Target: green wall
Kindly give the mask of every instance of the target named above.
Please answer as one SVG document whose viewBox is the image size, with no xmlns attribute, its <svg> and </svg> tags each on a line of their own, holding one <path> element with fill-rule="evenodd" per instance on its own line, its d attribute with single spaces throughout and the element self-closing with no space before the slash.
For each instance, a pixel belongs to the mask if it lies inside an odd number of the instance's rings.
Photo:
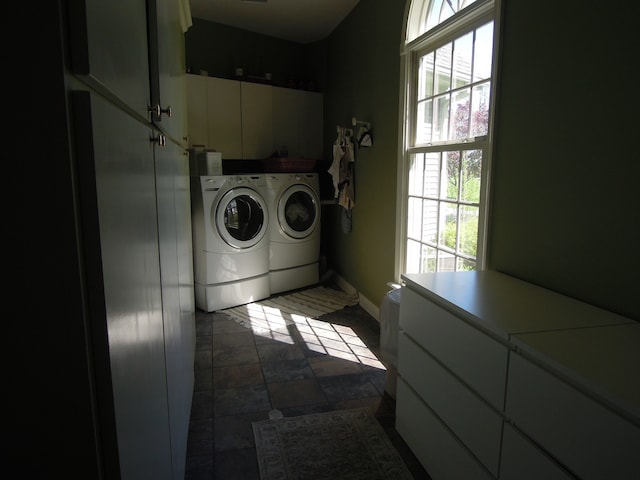
<svg viewBox="0 0 640 480">
<path fill-rule="evenodd" d="M 337 205 L 325 206 L 323 227 L 332 233 L 326 246 L 329 265 L 369 300 L 378 306 L 389 289 L 387 282 L 394 281 L 394 265 L 397 162 L 398 150 L 398 115 L 400 88 L 400 42 L 404 11 L 404 2 L 383 0 L 362 0 L 327 40 L 327 84 L 325 90 L 325 116 L 324 123 L 326 158 L 331 160 L 331 147 L 337 135 L 336 126 L 352 127 L 351 122 L 352 117 L 371 123 L 373 134 L 373 147 L 355 149 L 355 206 L 352 212 L 352 232 L 343 233 L 341 220 L 343 208 Z"/>
<path fill-rule="evenodd" d="M 196 74 L 205 69 L 209 75 L 222 78 L 235 78 L 235 67 L 243 67 L 245 75 L 263 77 L 265 73 L 272 73 L 272 83 L 277 86 L 289 86 L 291 81 L 298 87 L 301 81 L 308 90 L 310 80 L 314 85 L 313 90 L 322 90 L 325 61 L 321 42 L 304 45 L 216 23 L 194 18 L 192 27 L 185 33 L 186 67 L 188 71 Z"/>
<path fill-rule="evenodd" d="M 638 5 L 621 10 L 602 2 L 588 2 L 588 9 L 580 3 L 544 0 L 533 2 L 505 1 L 501 69 L 499 83 L 491 222 L 489 245 L 489 267 L 639 320 L 640 312 L 638 272 L 640 268 L 638 253 L 640 239 L 638 183 L 640 179 L 640 159 L 634 141 L 638 134 L 639 99 L 631 85 L 636 79 L 637 37 L 636 30 Z"/>
<path fill-rule="evenodd" d="M 495 154 L 492 169 L 492 189 L 488 253 L 488 267 L 639 320 L 638 283 L 640 234 L 637 185 L 640 180 L 640 161 L 635 144 L 640 107 L 635 88 L 635 22 L 639 6 L 627 4 L 622 12 L 610 4 L 572 2 L 503 0 L 503 33 L 497 101 Z M 325 97 L 325 159 L 318 165 L 326 188 L 336 125 L 349 126 L 353 116 L 372 123 L 374 147 L 356 150 L 355 178 L 356 198 L 351 233 L 342 233 L 340 206 L 323 206 L 323 248 L 329 265 L 368 299 L 379 305 L 393 279 L 400 68 L 400 48 L 405 1 L 362 0 L 327 40 L 310 46 L 284 44 L 282 55 L 294 61 L 298 47 L 304 50 L 305 66 L 315 73 Z M 244 40 L 232 49 L 208 46 L 199 53 L 207 57 L 214 52 L 232 68 L 236 48 L 244 52 L 252 46 Z M 186 41 L 188 66 L 198 31 Z M 292 76 L 284 61 L 282 71 Z M 224 38 L 215 43 L 230 45 Z"/>
</svg>

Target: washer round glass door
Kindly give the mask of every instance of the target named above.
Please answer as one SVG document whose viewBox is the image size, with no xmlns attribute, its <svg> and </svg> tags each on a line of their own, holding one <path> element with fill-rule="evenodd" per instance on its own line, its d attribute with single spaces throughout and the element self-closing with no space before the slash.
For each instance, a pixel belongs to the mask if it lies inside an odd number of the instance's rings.
<svg viewBox="0 0 640 480">
<path fill-rule="evenodd" d="M 226 243 L 234 248 L 245 249 L 255 246 L 264 236 L 268 228 L 267 206 L 262 196 L 250 188 L 241 187 L 231 189 L 223 195 L 214 211 L 212 210 L 211 215 L 215 215 L 215 225 L 219 234 Z"/>
<path fill-rule="evenodd" d="M 277 215 L 279 225 L 283 232 L 294 239 L 301 239 L 306 237 L 313 233 L 317 226 L 319 221 L 319 203 L 318 198 L 314 191 L 306 185 L 298 184 L 290 187 L 285 191 L 278 202 Z"/>
</svg>

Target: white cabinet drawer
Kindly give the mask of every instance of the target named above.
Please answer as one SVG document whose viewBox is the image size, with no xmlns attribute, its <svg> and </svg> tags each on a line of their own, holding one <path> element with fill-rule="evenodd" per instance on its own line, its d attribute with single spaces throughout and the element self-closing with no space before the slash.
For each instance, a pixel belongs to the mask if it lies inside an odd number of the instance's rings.
<svg viewBox="0 0 640 480">
<path fill-rule="evenodd" d="M 501 436 L 503 419 L 499 414 L 452 375 L 403 333 L 399 337 L 399 349 L 398 370 L 399 374 L 473 453 L 494 475 L 498 476 Z"/>
<path fill-rule="evenodd" d="M 588 479 L 617 478 L 637 478 L 640 468 L 640 427 L 626 420 L 593 399 L 513 351 L 510 358 L 506 408 L 506 414 L 516 426 L 544 448 L 562 464 L 581 478 Z"/>
<path fill-rule="evenodd" d="M 504 480 L 570 480 L 575 478 L 568 473 L 554 461 L 509 424 L 505 423 L 503 437 L 502 455 L 499 479 Z"/>
<path fill-rule="evenodd" d="M 465 448 L 457 439 L 406 384 L 402 379 L 398 379 L 396 411 L 396 429 L 428 472 L 433 480 L 456 480 L 461 479 L 488 480 L 493 478 Z"/>
<path fill-rule="evenodd" d="M 402 330 L 453 372 L 472 388 L 499 410 L 503 410 L 508 353 L 508 348 L 491 337 L 406 287 L 403 286 L 399 325 Z"/>
</svg>

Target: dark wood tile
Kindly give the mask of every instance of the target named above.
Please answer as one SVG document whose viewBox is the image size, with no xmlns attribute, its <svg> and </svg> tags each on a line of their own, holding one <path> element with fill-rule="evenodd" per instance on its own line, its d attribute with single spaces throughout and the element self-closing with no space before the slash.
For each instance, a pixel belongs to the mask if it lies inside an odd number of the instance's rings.
<svg viewBox="0 0 640 480">
<path fill-rule="evenodd" d="M 265 384 L 261 384 L 230 388 L 213 390 L 213 413 L 215 417 L 262 411 L 268 411 L 272 408 Z"/>
<path fill-rule="evenodd" d="M 307 405 L 307 404 L 326 403 L 327 399 L 324 394 L 318 382 L 315 378 L 287 382 L 273 383 L 267 385 L 273 408 L 280 409 L 287 407 Z"/>
<path fill-rule="evenodd" d="M 194 392 L 192 400 L 191 415 L 191 420 L 196 420 L 201 419 L 212 418 L 213 414 L 213 392 L 210 390 L 206 391 Z"/>
<path fill-rule="evenodd" d="M 314 378 L 314 373 L 308 363 L 306 358 L 298 358 L 289 360 L 262 361 L 262 369 L 264 373 L 264 379 L 267 384 L 274 383 Z"/>
<path fill-rule="evenodd" d="M 259 480 L 260 478 L 255 448 L 248 448 L 246 449 L 237 449 L 220 451 L 216 451 L 214 457 L 215 479 Z"/>
<path fill-rule="evenodd" d="M 253 332 L 246 330 L 245 331 L 231 332 L 219 334 L 219 333 L 212 335 L 212 345 L 213 349 L 220 349 L 233 348 L 243 346 L 254 346 Z"/>
<path fill-rule="evenodd" d="M 351 400 L 360 398 L 375 397 L 380 395 L 375 386 L 370 382 L 369 377 L 365 374 L 354 374 L 350 375 L 344 375 L 329 377 L 322 377 L 317 380 L 322 390 L 330 402 L 335 402 L 347 400 Z"/>
<path fill-rule="evenodd" d="M 242 347 L 213 349 L 212 354 L 212 360 L 214 367 L 230 366 L 248 364 L 255 364 L 259 362 L 258 354 L 255 346 L 240 346 Z"/>
<path fill-rule="evenodd" d="M 384 391 L 386 372 L 380 361 L 379 323 L 358 305 L 325 315 L 321 318 L 271 331 L 254 331 L 239 324 L 223 313 L 198 311 L 196 315 L 196 358 L 194 366 L 195 381 L 185 478 L 189 480 L 212 479 L 259 480 L 259 475 L 251 422 L 267 419 L 276 408 L 283 416 L 295 416 L 344 409 L 366 407 L 372 411 L 416 479 L 429 480 L 429 476 L 395 429 L 395 401 Z"/>
<path fill-rule="evenodd" d="M 218 389 L 263 384 L 265 381 L 260 363 L 252 363 L 250 364 L 213 368 L 213 388 Z"/>
<path fill-rule="evenodd" d="M 216 451 L 249 448 L 255 447 L 252 425 L 255 422 L 269 419 L 269 411 L 261 411 L 215 418 L 215 423 L 213 431 L 213 443 Z"/>
</svg>

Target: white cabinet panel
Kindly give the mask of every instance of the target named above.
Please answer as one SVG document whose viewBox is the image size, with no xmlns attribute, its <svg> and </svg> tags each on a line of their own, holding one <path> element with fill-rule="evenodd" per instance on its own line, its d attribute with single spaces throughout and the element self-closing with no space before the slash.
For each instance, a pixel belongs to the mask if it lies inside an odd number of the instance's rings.
<svg viewBox="0 0 640 480">
<path fill-rule="evenodd" d="M 437 432 L 414 425 L 407 415 L 416 415 L 420 403 L 443 423 L 448 431 L 496 477 L 508 479 L 625 478 L 635 478 L 640 470 L 640 394 L 637 370 L 640 327 L 633 321 L 496 272 L 487 271 L 402 275 L 405 281 L 400 308 L 399 379 L 396 416 L 401 419 L 398 429 L 431 474 L 457 461 L 456 453 L 443 447 L 442 458 L 421 451 L 420 443 L 437 444 Z M 502 434 L 496 433 L 496 425 L 503 425 Z"/>
<path fill-rule="evenodd" d="M 506 406 L 506 413 L 517 427 L 539 444 L 544 446 L 547 451 L 580 477 L 586 479 L 617 478 L 635 478 L 640 470 L 640 427 L 629 422 L 578 390 L 512 351 L 510 361 Z"/>
<path fill-rule="evenodd" d="M 188 143 L 189 146 L 199 145 L 208 146 L 208 130 L 207 107 L 207 77 L 198 75 L 188 74 L 186 76 L 187 100 L 187 121 Z"/>
<path fill-rule="evenodd" d="M 399 337 L 399 349 L 398 370 L 403 378 L 442 420 L 494 475 L 498 476 L 501 437 L 503 420 L 501 415 L 489 406 L 447 371 L 402 332 Z"/>
<path fill-rule="evenodd" d="M 504 480 L 570 480 L 575 478 L 567 472 L 542 451 L 539 447 L 529 441 L 511 425 L 505 423 L 503 437 L 503 447 L 499 479 Z"/>
<path fill-rule="evenodd" d="M 172 465 L 175 478 L 181 478 L 184 474 L 186 462 L 188 434 L 194 378 L 193 366 L 195 347 L 195 310 L 191 303 L 186 303 L 184 296 L 189 293 L 193 298 L 193 276 L 184 264 L 187 255 L 191 255 L 190 234 L 190 204 L 188 193 L 184 191 L 184 186 L 189 184 L 188 158 L 182 148 L 169 141 L 165 147 L 156 146 L 155 151 L 159 249 L 161 276 L 166 375 L 173 458 Z"/>
<path fill-rule="evenodd" d="M 286 88 L 278 87 L 274 87 L 272 100 L 273 104 L 272 108 L 273 120 L 273 144 L 278 149 L 286 145 L 290 157 L 301 157 L 301 140 L 298 133 L 302 119 L 301 111 L 302 91 Z"/>
<path fill-rule="evenodd" d="M 273 144 L 276 149 L 287 145 L 289 157 L 300 157 L 312 159 L 322 159 L 323 119 L 323 98 L 321 93 L 278 87 L 273 87 Z"/>
<path fill-rule="evenodd" d="M 273 137 L 273 120 L 272 87 L 268 85 L 241 82 L 242 146 L 242 159 L 263 159 L 268 157 L 274 152 Z"/>
<path fill-rule="evenodd" d="M 148 3 L 149 6 L 155 3 L 156 11 L 157 39 L 157 74 L 159 91 L 157 100 L 155 97 L 152 84 L 152 105 L 156 99 L 163 110 L 171 109 L 171 117 L 166 113 L 162 113 L 160 119 L 154 121 L 163 131 L 181 145 L 186 145 L 187 128 L 185 62 L 184 35 L 181 23 L 180 2 L 176 0 L 156 0 Z"/>
<path fill-rule="evenodd" d="M 102 92 L 115 96 L 121 104 L 133 110 L 140 119 L 149 119 L 148 110 L 150 100 L 149 71 L 149 48 L 147 34 L 147 0 L 123 0 L 106 2 L 99 0 L 82 0 L 69 3 L 69 14 L 71 66 L 74 73 L 83 76 L 91 85 Z"/>
<path fill-rule="evenodd" d="M 499 410 L 503 410 L 508 353 L 507 347 L 408 288 L 403 286 L 399 323 L 401 328 L 420 345 L 436 357 L 461 379 Z"/>
<path fill-rule="evenodd" d="M 399 378 L 397 388 L 397 403 L 399 407 L 396 412 L 396 429 L 428 472 L 433 480 L 449 480 L 469 479 L 480 480 L 493 478 L 421 400 L 406 383 L 403 379 Z"/>
<path fill-rule="evenodd" d="M 232 80 L 210 77 L 206 77 L 206 85 L 207 147 L 221 152 L 223 159 L 243 159 L 242 145 L 243 127 L 240 107 L 241 101 L 241 93 L 240 82 Z"/>
<path fill-rule="evenodd" d="M 301 102 L 303 115 L 299 124 L 298 129 L 301 140 L 301 149 L 300 156 L 306 158 L 321 160 L 323 157 L 323 142 L 324 102 L 322 93 L 314 92 L 304 92 Z"/>
<path fill-rule="evenodd" d="M 84 140 L 91 139 L 93 145 L 85 151 L 78 150 L 81 162 L 94 164 L 106 319 L 121 477 L 125 479 L 154 478 L 171 479 L 171 447 L 165 363 L 165 352 L 157 221 L 156 188 L 151 130 L 97 95 L 80 92 L 75 96 L 77 129 Z"/>
<path fill-rule="evenodd" d="M 323 123 L 323 97 L 321 93 L 297 90 L 226 79 L 187 74 L 188 128 L 190 146 L 199 145 L 221 152 L 223 159 L 237 159 L 258 160 L 267 158 L 283 146 L 287 147 L 289 157 L 322 159 Z"/>
</svg>

